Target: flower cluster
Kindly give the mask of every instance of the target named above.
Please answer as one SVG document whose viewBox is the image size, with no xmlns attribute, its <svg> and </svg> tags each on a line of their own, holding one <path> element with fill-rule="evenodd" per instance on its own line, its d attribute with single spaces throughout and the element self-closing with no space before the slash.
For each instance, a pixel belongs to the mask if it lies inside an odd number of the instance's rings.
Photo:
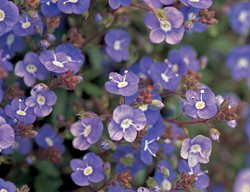
<svg viewBox="0 0 250 192">
<path fill-rule="evenodd" d="M 217 84 L 222 84 L 223 92 L 228 89 L 229 82 L 223 81 L 226 74 L 218 74 L 222 82 L 213 82 L 211 70 L 217 71 L 217 66 L 213 69 L 214 60 L 222 56 L 215 51 L 210 49 L 212 56 L 208 53 L 209 57 L 202 55 L 204 46 L 191 44 L 207 36 L 203 34 L 194 34 L 205 32 L 212 37 L 218 33 L 216 26 L 218 22 L 212 7 L 213 0 L 146 0 L 139 2 L 132 0 L 108 0 L 99 2 L 87 0 L 0 0 L 0 178 L 0 192 L 59 191 L 79 191 L 122 192 L 203 191 L 214 185 L 214 175 L 218 175 L 225 179 L 224 172 L 217 164 L 213 156 L 217 152 L 219 147 L 230 146 L 237 142 L 243 147 L 240 136 L 231 137 L 229 133 L 234 129 L 220 129 L 225 125 L 236 129 L 249 115 L 249 105 L 243 99 L 248 100 L 243 89 L 239 97 L 232 93 L 215 94 L 218 90 Z M 224 52 L 227 57 L 225 63 L 235 81 L 246 79 L 250 82 L 250 45 L 240 45 Z M 250 28 L 250 2 L 240 2 L 224 8 L 229 16 L 231 29 L 241 37 L 241 42 L 248 40 Z M 222 186 L 235 191 L 250 192 L 249 169 L 243 169 L 238 175 L 234 185 Z M 217 157 L 232 166 L 227 160 L 230 152 L 226 151 Z M 246 136 L 250 144 L 250 119 L 245 126 Z M 219 48 L 223 43 L 219 41 L 212 46 Z M 72 184 L 67 184 L 71 177 Z M 209 165 L 206 170 L 203 164 Z M 144 15 L 138 13 L 143 10 Z"/>
</svg>

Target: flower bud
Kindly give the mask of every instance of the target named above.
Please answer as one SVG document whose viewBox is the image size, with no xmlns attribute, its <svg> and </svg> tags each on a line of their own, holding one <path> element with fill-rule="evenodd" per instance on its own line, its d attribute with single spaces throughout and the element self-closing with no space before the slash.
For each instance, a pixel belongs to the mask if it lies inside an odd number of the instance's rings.
<svg viewBox="0 0 250 192">
<path fill-rule="evenodd" d="M 163 175 L 167 177 L 170 176 L 170 172 L 168 168 L 164 166 L 160 166 L 158 170 L 159 172 L 163 174 Z"/>
<path fill-rule="evenodd" d="M 210 128 L 209 132 L 210 138 L 214 141 L 219 142 L 220 133 L 217 129 L 213 128 Z"/>
<path fill-rule="evenodd" d="M 160 100 L 154 99 L 153 99 L 151 104 L 150 105 L 155 108 L 161 110 L 164 106 L 164 105 Z"/>
</svg>

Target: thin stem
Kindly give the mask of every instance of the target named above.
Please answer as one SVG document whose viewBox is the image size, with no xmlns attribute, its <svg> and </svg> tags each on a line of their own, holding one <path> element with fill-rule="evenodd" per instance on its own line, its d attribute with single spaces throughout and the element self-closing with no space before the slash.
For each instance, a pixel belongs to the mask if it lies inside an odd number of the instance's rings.
<svg viewBox="0 0 250 192">
<path fill-rule="evenodd" d="M 137 3 L 131 3 L 130 6 L 133 7 L 145 10 L 149 11 L 154 12 L 154 9 L 151 8 L 147 6 Z"/>
<path fill-rule="evenodd" d="M 169 119 L 165 119 L 166 122 L 172 123 L 177 125 L 181 127 L 188 125 L 199 124 L 206 124 L 207 126 L 208 121 L 212 119 L 202 119 L 187 121 L 181 121 L 183 122 Z"/>
</svg>

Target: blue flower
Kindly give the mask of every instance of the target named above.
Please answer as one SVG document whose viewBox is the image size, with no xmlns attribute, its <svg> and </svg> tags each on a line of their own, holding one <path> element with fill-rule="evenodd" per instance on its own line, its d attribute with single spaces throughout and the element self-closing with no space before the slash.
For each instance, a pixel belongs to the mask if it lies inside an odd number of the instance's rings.
<svg viewBox="0 0 250 192">
<path fill-rule="evenodd" d="M 1 36 L 8 32 L 12 30 L 14 25 L 18 22 L 19 13 L 18 8 L 13 2 L 6 0 L 1 0 L 0 5 L 0 36 Z"/>
<path fill-rule="evenodd" d="M 117 73 L 111 72 L 109 75 L 109 81 L 105 83 L 105 89 L 109 92 L 117 95 L 126 96 L 130 96 L 135 94 L 138 90 L 139 78 L 132 72 L 130 72 L 126 70 L 124 73 L 124 75 L 121 75 Z"/>
<path fill-rule="evenodd" d="M 63 12 L 67 14 L 73 14 L 71 13 L 77 14 L 81 14 L 86 13 L 90 6 L 90 0 L 58 0 L 58 4 L 57 5 L 59 9 Z"/>
<path fill-rule="evenodd" d="M 151 66 L 151 71 L 150 75 L 155 85 L 161 88 L 172 91 L 176 90 L 176 89 L 178 86 L 181 78 L 181 74 L 178 73 L 176 69 L 175 65 L 164 63 L 158 62 Z"/>
<path fill-rule="evenodd" d="M 0 191 L 7 192 L 16 192 L 16 188 L 17 189 L 15 185 L 11 182 L 7 181 L 4 181 L 4 180 L 0 178 Z"/>
<path fill-rule="evenodd" d="M 132 1 L 133 0 L 108 0 L 109 2 L 109 4 L 112 9 L 116 9 L 120 7 L 121 6 L 129 6 Z"/>
<path fill-rule="evenodd" d="M 45 15 L 43 16 L 53 17 L 59 15 L 61 12 L 57 5 L 58 0 L 42 0 L 40 1 L 41 7 L 41 12 Z"/>
<path fill-rule="evenodd" d="M 71 177 L 75 184 L 79 185 L 80 186 L 87 186 L 91 184 L 89 183 L 97 183 L 101 182 L 104 178 L 103 162 L 101 158 L 93 153 L 86 153 L 82 160 L 80 159 L 75 159 L 71 160 L 70 164 L 71 168 L 74 172 L 71 175 Z"/>
<path fill-rule="evenodd" d="M 34 109 L 34 113 L 39 117 L 44 117 L 49 115 L 52 111 L 53 107 L 55 104 L 57 100 L 57 96 L 56 96 L 55 92 L 47 90 L 42 92 L 41 92 L 37 94 L 34 94 L 27 98 L 25 102 L 27 106 L 29 106 L 33 108 Z"/>
<path fill-rule="evenodd" d="M 230 23 L 231 27 L 234 32 L 244 36 L 248 34 L 250 30 L 250 2 L 238 2 L 240 3 L 236 3 L 231 7 L 230 14 Z"/>
<path fill-rule="evenodd" d="M 108 31 L 105 36 L 106 52 L 111 58 L 117 62 L 125 61 L 129 60 L 129 53 L 128 49 L 131 41 L 129 34 L 125 31 L 120 29 L 113 29 L 109 31 Z"/>
<path fill-rule="evenodd" d="M 209 162 L 209 158 L 211 154 L 212 147 L 212 143 L 210 139 L 211 138 L 206 137 L 202 135 L 198 135 L 192 139 L 188 138 L 184 140 L 183 139 L 180 155 L 181 153 L 181 157 L 185 159 L 188 159 L 188 163 L 189 167 L 193 167 L 197 165 L 199 163 L 207 163 Z"/>
<path fill-rule="evenodd" d="M 250 68 L 250 53 L 249 55 L 250 49 L 250 45 L 246 45 L 240 47 L 234 48 L 231 50 L 227 57 L 226 63 L 229 69 L 234 80 L 240 80 L 245 78 L 249 78 Z"/>
<path fill-rule="evenodd" d="M 15 69 L 15 74 L 19 77 L 23 77 L 24 79 L 24 83 L 29 87 L 35 84 L 36 80 L 37 79 L 41 80 L 41 81 L 46 79 L 48 77 L 49 73 L 49 71 L 43 66 L 39 60 L 39 56 L 36 53 L 32 52 L 28 52 L 25 56 L 23 61 L 20 61 L 16 64 Z"/>
<path fill-rule="evenodd" d="M 48 148 L 51 147 L 56 148 L 60 150 L 60 153 L 63 153 L 65 150 L 65 148 L 63 144 L 63 137 L 60 136 L 56 134 L 53 128 L 50 124 L 46 124 L 42 126 L 38 134 L 35 138 L 36 143 L 40 146 L 44 148 Z"/>
<path fill-rule="evenodd" d="M 33 18 L 24 13 L 25 14 L 20 15 L 18 23 L 14 26 L 13 31 L 17 36 L 22 36 L 33 35 L 37 33 L 37 31 L 38 27 L 42 28 L 43 26 L 43 24 L 40 18 L 41 17 L 35 18 Z"/>
</svg>

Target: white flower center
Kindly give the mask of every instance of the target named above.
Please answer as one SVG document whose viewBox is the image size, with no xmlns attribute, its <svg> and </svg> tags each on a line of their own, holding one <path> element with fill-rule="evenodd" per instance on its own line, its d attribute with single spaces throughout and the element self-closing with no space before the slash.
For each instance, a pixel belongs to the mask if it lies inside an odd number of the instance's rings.
<svg viewBox="0 0 250 192">
<path fill-rule="evenodd" d="M 16 114 L 23 116 L 27 115 L 26 114 L 26 112 L 22 110 L 18 110 L 17 109 Z"/>
<path fill-rule="evenodd" d="M 0 188 L 0 192 L 8 192 L 6 189 L 2 188 L 1 190 Z"/>
<path fill-rule="evenodd" d="M 92 128 L 91 125 L 87 125 L 89 126 L 86 126 L 83 132 L 83 135 L 86 137 L 88 137 L 90 133 Z"/>
<path fill-rule="evenodd" d="M 200 2 L 200 0 L 199 0 L 188 0 L 191 2 L 195 2 L 193 3 Z"/>
<path fill-rule="evenodd" d="M 50 137 L 46 137 L 45 140 L 45 141 L 47 144 L 47 145 L 51 147 L 52 145 L 53 147 L 53 143 L 54 144 L 52 139 Z"/>
<path fill-rule="evenodd" d="M 46 100 L 44 96 L 40 95 L 37 97 L 37 103 L 40 105 L 44 105 Z"/>
<path fill-rule="evenodd" d="M 175 64 L 172 66 L 172 70 L 175 72 L 178 72 L 179 67 L 177 66 L 179 65 Z"/>
<path fill-rule="evenodd" d="M 243 23 L 244 22 L 246 22 L 247 21 L 248 13 L 247 11 L 241 11 L 238 17 L 238 20 Z"/>
<path fill-rule="evenodd" d="M 115 50 L 121 50 L 121 42 L 119 41 L 115 41 L 114 46 L 113 46 Z"/>
<path fill-rule="evenodd" d="M 121 126 L 124 130 L 128 128 L 132 125 L 133 121 L 130 119 L 126 119 L 122 121 Z"/>
<path fill-rule="evenodd" d="M 21 27 L 24 29 L 26 29 L 30 27 L 31 25 L 32 24 L 28 21 L 27 21 L 23 23 L 22 23 Z"/>
<path fill-rule="evenodd" d="M 3 21 L 5 18 L 5 12 L 4 11 L 0 9 L 0 21 Z"/>
<path fill-rule="evenodd" d="M 128 84 L 128 82 L 126 80 L 126 74 L 128 73 L 127 69 L 125 72 L 124 70 L 124 74 L 122 80 L 122 81 L 115 80 L 113 77 L 109 77 L 110 80 L 116 83 L 117 83 L 117 87 L 119 88 L 123 88 L 127 86 Z"/>
<path fill-rule="evenodd" d="M 197 153 L 201 152 L 201 148 L 200 145 L 196 144 L 194 145 L 192 145 L 191 148 L 191 152 L 193 153 Z"/>
<path fill-rule="evenodd" d="M 91 174 L 92 174 L 93 170 L 94 169 L 90 166 L 87 166 L 83 171 L 85 176 L 87 176 Z"/>
<path fill-rule="evenodd" d="M 139 108 L 140 110 L 144 112 L 148 110 L 148 105 L 146 104 L 142 104 Z"/>
<path fill-rule="evenodd" d="M 30 73 L 35 73 L 37 71 L 37 67 L 35 66 L 36 65 L 30 64 L 26 66 L 26 70 Z"/>
<path fill-rule="evenodd" d="M 118 88 L 123 88 L 127 86 L 128 84 L 128 82 L 124 81 L 122 82 L 120 82 L 117 84 Z"/>
<path fill-rule="evenodd" d="M 171 182 L 169 180 L 165 179 L 164 179 L 162 183 L 162 185 L 163 189 L 167 191 L 171 190 L 172 186 Z"/>
<path fill-rule="evenodd" d="M 200 90 L 200 101 L 197 101 L 195 105 L 196 109 L 202 110 L 200 109 L 203 109 L 206 105 L 204 101 L 203 103 L 203 95 L 205 92 L 205 90 Z"/>
<path fill-rule="evenodd" d="M 169 82 L 169 78 L 170 79 L 164 72 L 163 74 L 162 72 L 161 77 L 165 82 Z"/>
<path fill-rule="evenodd" d="M 58 67 L 63 68 L 64 66 L 65 65 L 61 62 L 53 60 L 55 61 L 51 62 L 54 63 L 52 64 Z"/>
<path fill-rule="evenodd" d="M 241 69 L 242 68 L 247 68 L 249 66 L 249 62 L 247 58 L 243 58 L 239 59 L 239 61 L 237 63 L 237 67 Z"/>
<path fill-rule="evenodd" d="M 204 108 L 205 107 L 205 103 L 202 101 L 198 101 L 198 103 L 197 101 L 195 105 L 196 109 L 200 109 L 199 110 Z"/>
<path fill-rule="evenodd" d="M 246 183 L 245 183 L 242 185 L 241 192 L 250 192 L 250 184 Z"/>
<path fill-rule="evenodd" d="M 172 27 L 170 22 L 165 20 L 161 20 L 163 21 L 160 21 L 160 25 L 162 30 L 166 32 L 171 31 Z"/>
</svg>

